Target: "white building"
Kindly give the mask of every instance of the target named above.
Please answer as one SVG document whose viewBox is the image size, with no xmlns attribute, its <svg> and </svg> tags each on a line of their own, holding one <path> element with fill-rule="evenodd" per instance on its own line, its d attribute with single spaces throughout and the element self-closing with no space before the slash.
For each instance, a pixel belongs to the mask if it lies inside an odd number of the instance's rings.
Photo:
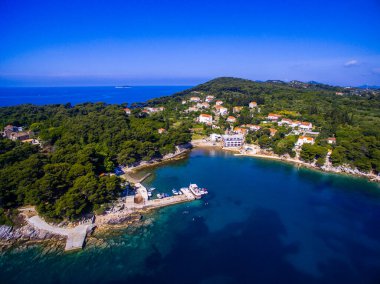
<svg viewBox="0 0 380 284">
<path fill-rule="evenodd" d="M 216 142 L 221 140 L 222 139 L 222 135 L 214 133 L 213 132 L 210 136 L 210 140 L 213 142 Z"/>
<path fill-rule="evenodd" d="M 208 102 L 209 103 L 213 101 L 215 97 L 211 95 L 207 95 L 209 96 L 206 96 L 205 102 Z"/>
<path fill-rule="evenodd" d="M 281 115 L 272 113 L 269 113 L 267 117 L 268 120 L 273 120 L 277 121 L 280 117 L 281 119 Z"/>
<path fill-rule="evenodd" d="M 307 130 L 312 130 L 312 123 L 308 122 L 301 122 L 301 124 L 299 126 L 300 129 Z"/>
<path fill-rule="evenodd" d="M 227 115 L 228 113 L 228 109 L 219 105 L 217 105 L 215 106 L 216 112 L 217 113 L 223 116 L 223 115 Z"/>
<path fill-rule="evenodd" d="M 235 134 L 233 135 L 222 135 L 223 145 L 225 147 L 241 147 L 243 144 L 244 140 L 244 136 L 240 134 Z"/>
<path fill-rule="evenodd" d="M 190 97 L 190 102 L 200 102 L 201 101 L 200 97 Z"/>
<path fill-rule="evenodd" d="M 298 140 L 295 145 L 297 146 L 301 146 L 306 143 L 309 144 L 314 144 L 314 138 L 311 137 L 301 136 L 298 139 Z"/>
<path fill-rule="evenodd" d="M 328 145 L 329 144 L 336 144 L 336 138 L 334 137 L 331 137 L 327 138 Z"/>
<path fill-rule="evenodd" d="M 230 123 L 235 123 L 236 122 L 236 118 L 233 116 L 228 116 L 227 120 L 226 121 Z"/>
<path fill-rule="evenodd" d="M 293 123 L 294 122 L 290 119 L 284 118 L 279 122 L 277 123 L 281 126 L 282 125 L 287 125 L 291 126 Z"/>
<path fill-rule="evenodd" d="M 201 123 L 212 124 L 212 116 L 208 114 L 200 114 L 199 118 L 198 116 L 198 121 Z"/>
<path fill-rule="evenodd" d="M 219 100 L 218 100 L 214 103 L 217 105 L 222 105 L 223 103 L 223 101 Z"/>
<path fill-rule="evenodd" d="M 253 108 L 257 107 L 257 103 L 255 102 L 250 102 L 249 104 L 249 108 Z"/>
<path fill-rule="evenodd" d="M 125 113 L 128 115 L 132 114 L 131 113 L 131 110 L 128 108 L 124 108 Z"/>
</svg>

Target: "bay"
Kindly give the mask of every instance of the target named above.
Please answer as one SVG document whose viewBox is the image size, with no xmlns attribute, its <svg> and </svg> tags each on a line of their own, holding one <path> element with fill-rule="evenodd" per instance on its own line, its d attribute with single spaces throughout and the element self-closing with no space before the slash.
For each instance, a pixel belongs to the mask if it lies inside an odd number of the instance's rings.
<svg viewBox="0 0 380 284">
<path fill-rule="evenodd" d="M 117 230 L 105 234 L 95 233 L 96 242 L 91 240 L 82 252 L 65 254 L 60 249 L 50 250 L 39 244 L 21 249 L 17 247 L 2 253 L 0 257 L 0 281 L 6 283 L 93 283 L 380 283 L 380 188 L 378 184 L 354 177 L 324 173 L 296 167 L 282 162 L 247 157 L 235 156 L 231 153 L 205 149 L 194 149 L 186 159 L 166 164 L 149 170 L 154 174 L 144 183 L 148 187 L 156 187 L 156 192 L 171 192 L 171 188 L 179 188 L 192 182 L 209 189 L 209 195 L 201 200 L 164 208 L 147 215 L 139 227 Z"/>
</svg>

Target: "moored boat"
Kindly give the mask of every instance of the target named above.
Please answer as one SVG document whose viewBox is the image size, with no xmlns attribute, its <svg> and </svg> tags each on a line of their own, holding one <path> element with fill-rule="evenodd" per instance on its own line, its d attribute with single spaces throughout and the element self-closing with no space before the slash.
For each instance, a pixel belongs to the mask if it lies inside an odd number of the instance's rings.
<svg viewBox="0 0 380 284">
<path fill-rule="evenodd" d="M 201 189 L 196 185 L 198 184 L 190 184 L 189 187 L 189 189 L 196 199 L 200 199 L 204 193 L 202 193 Z"/>
</svg>

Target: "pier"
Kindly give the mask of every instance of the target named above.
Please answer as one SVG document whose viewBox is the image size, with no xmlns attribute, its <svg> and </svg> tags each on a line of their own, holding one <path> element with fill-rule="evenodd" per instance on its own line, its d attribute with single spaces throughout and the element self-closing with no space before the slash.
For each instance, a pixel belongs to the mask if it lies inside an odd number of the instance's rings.
<svg viewBox="0 0 380 284">
<path fill-rule="evenodd" d="M 27 219 L 27 222 L 34 227 L 38 229 L 46 231 L 53 234 L 67 237 L 66 245 L 65 247 L 65 251 L 70 251 L 79 249 L 83 248 L 88 231 L 89 232 L 94 228 L 94 224 L 91 222 L 84 223 L 77 226 L 73 228 L 63 228 L 51 225 L 46 222 L 40 217 L 37 215 Z"/>
<path fill-rule="evenodd" d="M 159 199 L 148 199 L 147 190 L 142 184 L 136 184 L 137 188 L 136 191 L 143 196 L 144 200 L 143 203 L 138 204 L 134 202 L 132 198 L 127 199 L 126 204 L 128 208 L 139 209 L 157 208 L 188 201 L 191 201 L 195 199 L 195 196 L 187 189 L 181 189 L 182 195 L 176 195 Z"/>
</svg>

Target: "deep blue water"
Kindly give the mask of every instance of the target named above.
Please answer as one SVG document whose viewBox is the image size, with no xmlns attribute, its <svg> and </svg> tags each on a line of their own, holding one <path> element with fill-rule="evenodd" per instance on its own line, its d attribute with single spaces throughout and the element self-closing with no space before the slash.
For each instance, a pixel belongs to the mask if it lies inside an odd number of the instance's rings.
<svg viewBox="0 0 380 284">
<path fill-rule="evenodd" d="M 281 162 L 234 156 L 230 153 L 205 150 L 194 150 L 188 158 L 153 169 L 153 175 L 144 184 L 156 187 L 156 192 L 170 191 L 193 182 L 208 188 L 210 193 L 205 199 L 164 208 L 154 213 L 146 215 L 141 227 L 119 230 L 109 235 L 96 234 L 97 246 L 92 238 L 83 252 L 66 254 L 59 250 L 48 250 L 39 244 L 25 249 L 16 248 L 3 253 L 0 258 L 0 281 L 7 283 L 93 283 L 300 283 L 380 283 L 380 185 L 358 178 L 328 174 L 295 167 Z"/>
<path fill-rule="evenodd" d="M 190 86 L 133 86 L 130 88 L 101 87 L 32 87 L 28 88 L 24 87 L 5 88 L 0 88 L 0 106 L 8 106 L 28 103 L 40 105 L 47 104 L 63 104 L 68 103 L 75 104 L 87 102 L 103 102 L 113 104 L 140 102 L 144 102 L 150 99 L 174 94 L 175 93 L 190 88 Z"/>
</svg>

